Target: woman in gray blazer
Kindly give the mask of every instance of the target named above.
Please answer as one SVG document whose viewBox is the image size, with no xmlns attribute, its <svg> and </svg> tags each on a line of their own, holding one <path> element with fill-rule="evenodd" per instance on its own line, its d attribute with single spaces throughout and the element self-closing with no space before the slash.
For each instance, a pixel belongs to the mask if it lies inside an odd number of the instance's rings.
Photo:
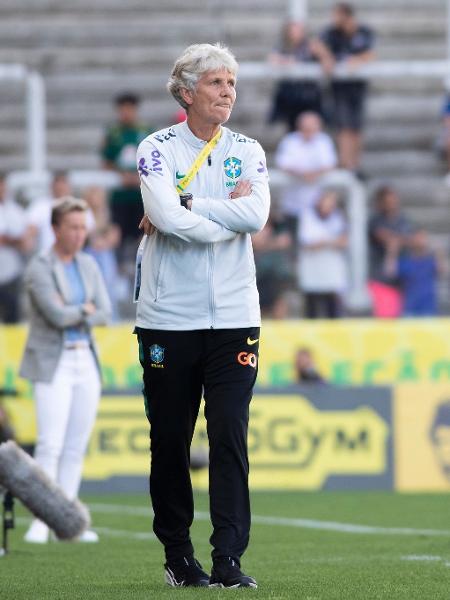
<svg viewBox="0 0 450 600">
<path fill-rule="evenodd" d="M 38 437 L 35 454 L 36 460 L 51 479 L 57 482 L 71 500 L 77 496 L 81 479 L 83 459 L 94 423 L 101 390 L 100 366 L 91 330 L 93 326 L 107 324 L 111 311 L 110 301 L 99 269 L 91 257 L 81 252 L 86 240 L 86 202 L 67 196 L 54 204 L 51 217 L 56 241 L 51 249 L 33 258 L 26 271 L 25 283 L 30 302 L 30 329 L 19 374 L 32 382 L 36 407 Z M 48 527 L 41 521 L 35 519 L 24 537 L 27 542 L 46 543 L 50 537 Z M 80 537 L 80 541 L 98 541 L 98 535 L 92 531 L 87 531 Z"/>
</svg>

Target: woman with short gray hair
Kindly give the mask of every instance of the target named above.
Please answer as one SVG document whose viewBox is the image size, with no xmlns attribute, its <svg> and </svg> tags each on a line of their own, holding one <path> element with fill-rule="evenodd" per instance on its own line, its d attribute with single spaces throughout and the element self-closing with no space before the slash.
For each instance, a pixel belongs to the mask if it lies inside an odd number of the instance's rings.
<svg viewBox="0 0 450 600">
<path fill-rule="evenodd" d="M 150 490 L 154 511 L 154 531 L 166 550 L 165 579 L 170 586 L 257 587 L 256 580 L 240 571 L 240 560 L 249 543 L 250 517 L 247 438 L 250 402 L 257 373 L 260 313 L 252 246 L 250 234 L 263 228 L 268 217 L 270 198 L 264 151 L 257 141 L 222 126 L 230 117 L 236 97 L 236 60 L 228 49 L 220 45 L 199 44 L 188 47 L 176 61 L 168 85 L 169 90 L 187 113 L 187 121 L 148 136 L 139 146 L 137 161 L 146 216 L 142 224 L 148 235 L 143 246 L 136 326 L 144 382 L 146 413 L 151 425 L 151 461 Z M 195 557 L 189 531 L 194 517 L 193 495 L 189 472 L 189 451 L 202 396 L 204 400 L 210 450 L 209 487 L 213 532 L 211 537 L 213 565 L 210 578 Z"/>
<path fill-rule="evenodd" d="M 38 438 L 35 453 L 35 459 L 48 476 L 59 485 L 71 500 L 77 496 L 81 478 L 84 454 L 95 420 L 101 387 L 99 363 L 91 328 L 108 322 L 111 312 L 110 301 L 99 268 L 91 257 L 81 252 L 87 236 L 85 201 L 70 197 L 63 197 L 53 205 L 51 220 L 56 240 L 52 248 L 34 257 L 26 270 L 25 281 L 30 307 L 30 328 L 19 374 L 32 382 L 36 409 Z M 46 543 L 49 538 L 49 528 L 43 521 L 34 520 L 25 536 L 25 541 L 33 543 Z M 80 536 L 79 541 L 96 542 L 99 536 L 93 531 L 87 530 Z"/>
<path fill-rule="evenodd" d="M 190 105 L 184 100 L 181 90 L 186 89 L 194 92 L 197 84 L 201 76 L 208 71 L 213 71 L 225 69 L 236 77 L 238 69 L 238 64 L 232 53 L 225 47 L 218 45 L 212 46 L 209 44 L 196 44 L 188 47 L 176 61 L 167 85 L 168 90 L 179 104 L 185 109 Z"/>
</svg>

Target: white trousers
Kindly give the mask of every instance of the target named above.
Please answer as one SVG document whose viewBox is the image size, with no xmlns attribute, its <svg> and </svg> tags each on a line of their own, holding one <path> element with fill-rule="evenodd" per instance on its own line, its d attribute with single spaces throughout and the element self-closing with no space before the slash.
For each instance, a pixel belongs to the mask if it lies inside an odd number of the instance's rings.
<svg viewBox="0 0 450 600">
<path fill-rule="evenodd" d="M 35 454 L 35 459 L 51 479 L 57 482 L 71 500 L 77 497 L 82 473 L 83 459 L 94 423 L 100 397 L 101 385 L 98 371 L 92 351 L 87 348 L 64 349 L 53 379 L 51 383 L 37 382 L 34 387 L 37 420 L 38 438 Z"/>
</svg>

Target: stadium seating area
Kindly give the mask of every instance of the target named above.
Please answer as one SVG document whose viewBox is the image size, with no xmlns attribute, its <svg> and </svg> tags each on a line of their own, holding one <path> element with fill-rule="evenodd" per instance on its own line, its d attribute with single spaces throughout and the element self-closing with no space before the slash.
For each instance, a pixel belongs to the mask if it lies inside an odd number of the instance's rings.
<svg viewBox="0 0 450 600">
<path fill-rule="evenodd" d="M 25 4 L 4 0 L 0 6 L 0 64 L 22 63 L 43 73 L 47 92 L 49 169 L 90 169 L 100 167 L 99 148 L 105 127 L 113 118 L 112 97 L 120 91 L 132 89 L 143 96 L 142 116 L 144 121 L 160 128 L 170 123 L 177 108 L 166 92 L 164 84 L 173 59 L 187 43 L 221 40 L 230 46 L 240 61 L 264 61 L 276 41 L 288 4 L 285 0 L 231 0 L 224 4 L 213 0 L 166 0 L 162 3 L 134 0 L 125 3 L 118 0 L 75 0 L 67 4 L 51 0 L 31 0 Z M 445 86 L 437 77 L 406 77 L 377 79 L 373 82 L 369 101 L 363 169 L 369 179 L 369 189 L 379 181 L 387 179 L 399 188 L 408 215 L 431 231 L 435 242 L 447 252 L 449 244 L 447 234 L 450 223 L 448 204 L 449 189 L 444 184 L 445 169 L 435 150 Z M 354 3 L 360 18 L 377 32 L 376 52 L 379 60 L 443 60 L 446 50 L 445 3 L 441 0 L 430 0 L 425 4 L 419 0 L 382 0 L 375 2 L 360 0 Z M 261 141 L 272 163 L 273 152 L 283 132 L 282 126 L 266 124 L 274 81 L 244 78 L 239 85 L 239 98 L 230 125 Z M 18 84 L 0 83 L 0 171 L 26 168 L 23 93 Z M 313 0 L 309 5 L 311 31 L 318 32 L 328 21 L 332 0 Z"/>
</svg>

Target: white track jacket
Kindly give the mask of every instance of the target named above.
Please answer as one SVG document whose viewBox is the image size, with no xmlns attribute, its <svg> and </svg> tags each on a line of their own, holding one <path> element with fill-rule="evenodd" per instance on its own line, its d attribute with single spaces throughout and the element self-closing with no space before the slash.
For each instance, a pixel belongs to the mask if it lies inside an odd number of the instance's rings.
<svg viewBox="0 0 450 600">
<path fill-rule="evenodd" d="M 137 152 L 137 165 L 141 181 L 141 189 L 145 212 L 158 231 L 147 238 L 143 254 L 141 272 L 141 285 L 137 307 L 136 325 L 143 328 L 169 330 L 191 330 L 215 328 L 239 328 L 260 326 L 259 296 L 256 286 L 254 259 L 250 234 L 263 228 L 268 218 L 270 199 L 265 154 L 258 142 L 223 127 L 220 140 L 185 191 L 193 194 L 192 211 L 181 207 L 176 185 L 190 169 L 205 143 L 194 135 L 185 122 L 152 134 L 142 141 Z M 252 195 L 231 200 L 229 196 L 240 179 L 251 181 Z"/>
</svg>

